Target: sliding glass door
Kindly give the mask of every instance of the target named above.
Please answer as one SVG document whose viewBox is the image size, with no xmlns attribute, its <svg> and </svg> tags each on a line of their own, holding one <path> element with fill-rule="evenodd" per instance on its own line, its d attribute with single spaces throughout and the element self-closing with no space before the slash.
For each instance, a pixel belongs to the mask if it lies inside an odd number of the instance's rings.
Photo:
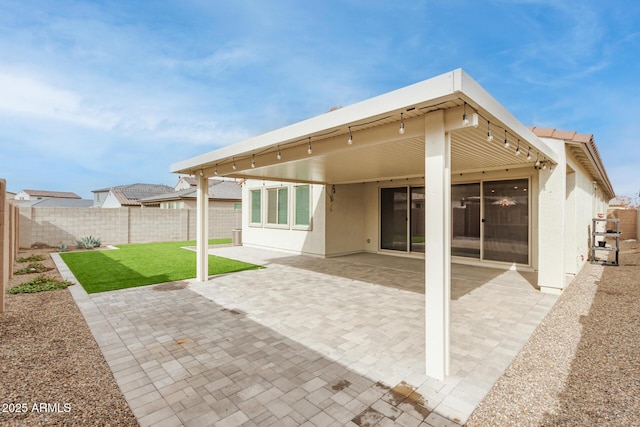
<svg viewBox="0 0 640 427">
<path fill-rule="evenodd" d="M 397 188 L 381 188 L 380 198 L 381 204 L 380 203 L 381 239 L 381 249 L 401 251 L 407 251 L 407 221 L 408 217 L 407 196 L 407 187 L 399 187 Z"/>
<path fill-rule="evenodd" d="M 424 253 L 425 249 L 425 198 L 424 187 L 405 187 L 380 188 L 380 249 L 404 252 L 411 252 Z"/>
<path fill-rule="evenodd" d="M 522 180 L 494 181 L 483 181 L 484 221 L 483 250 L 483 258 L 489 260 L 524 264 L 528 264 L 529 254 L 529 187 L 527 178 Z"/>
<path fill-rule="evenodd" d="M 529 261 L 529 179 L 518 179 L 516 180 L 488 181 L 452 185 L 451 196 L 451 218 L 452 230 L 451 255 L 455 256 L 528 265 Z"/>
<path fill-rule="evenodd" d="M 451 196 L 451 216 L 452 229 L 451 252 L 452 256 L 459 256 L 475 258 L 479 259 L 481 255 L 480 242 L 480 210 L 481 200 L 479 183 L 464 184 L 452 185 Z"/>
</svg>

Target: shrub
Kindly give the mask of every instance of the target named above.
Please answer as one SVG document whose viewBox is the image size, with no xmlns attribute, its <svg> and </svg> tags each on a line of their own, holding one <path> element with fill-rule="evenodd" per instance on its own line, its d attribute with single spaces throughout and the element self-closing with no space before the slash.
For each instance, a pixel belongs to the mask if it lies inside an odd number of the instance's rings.
<svg viewBox="0 0 640 427">
<path fill-rule="evenodd" d="M 66 244 L 65 243 L 61 243 L 58 247 L 58 251 L 61 252 L 67 252 L 68 250 L 68 248 Z"/>
<path fill-rule="evenodd" d="M 63 289 L 74 284 L 72 282 L 61 280 L 44 275 L 41 275 L 29 281 L 16 286 L 8 290 L 8 294 L 32 293 L 46 291 Z"/>
<path fill-rule="evenodd" d="M 21 257 L 17 259 L 17 262 L 20 263 L 31 262 L 42 261 L 46 259 L 46 256 L 39 254 L 35 255 L 32 255 L 28 257 Z"/>
<path fill-rule="evenodd" d="M 82 239 L 76 241 L 76 245 L 78 249 L 92 249 L 96 247 L 100 247 L 101 246 L 101 242 L 100 238 L 94 237 L 90 235 L 89 236 L 81 238 Z"/>
<path fill-rule="evenodd" d="M 14 272 L 14 274 L 19 275 L 23 275 L 33 273 L 40 273 L 51 270 L 52 268 L 47 267 L 41 263 L 39 262 L 31 262 L 25 267 Z"/>
</svg>

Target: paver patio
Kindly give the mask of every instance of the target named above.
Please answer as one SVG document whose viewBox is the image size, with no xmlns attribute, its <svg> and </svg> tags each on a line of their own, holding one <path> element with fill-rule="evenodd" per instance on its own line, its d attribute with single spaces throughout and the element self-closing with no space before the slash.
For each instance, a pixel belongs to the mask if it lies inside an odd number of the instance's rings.
<svg viewBox="0 0 640 427">
<path fill-rule="evenodd" d="M 209 250 L 214 254 L 268 266 L 264 269 L 213 277 L 206 283 L 180 282 L 87 295 L 79 285 L 70 288 L 140 425 L 359 425 L 453 425 L 452 420 L 463 423 L 511 361 L 558 297 L 534 290 L 535 274 L 459 265 L 452 265 L 451 344 L 451 375 L 443 382 L 424 376 L 424 261 L 368 254 L 322 259 L 243 247 L 228 247 Z M 61 266 L 64 277 L 71 274 Z"/>
</svg>

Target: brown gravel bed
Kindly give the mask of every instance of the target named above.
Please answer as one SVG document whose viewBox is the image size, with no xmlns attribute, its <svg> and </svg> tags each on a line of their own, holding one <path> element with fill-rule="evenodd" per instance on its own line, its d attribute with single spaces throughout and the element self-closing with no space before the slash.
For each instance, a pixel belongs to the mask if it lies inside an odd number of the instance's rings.
<svg viewBox="0 0 640 427">
<path fill-rule="evenodd" d="M 623 426 L 640 425 L 640 245 L 635 242 L 622 242 L 619 267 L 586 265 L 566 290 L 510 366 L 468 420 L 467 426 Z"/>
<path fill-rule="evenodd" d="M 68 289 L 30 294 L 6 295 L 6 311 L 0 318 L 0 426 L 134 426 L 138 425 L 82 315 Z M 21 251 L 20 256 L 28 256 L 35 253 L 44 253 L 48 258 L 42 264 L 55 267 L 47 250 Z M 39 274 L 14 276 L 9 285 L 11 287 L 29 280 Z M 56 269 L 44 274 L 60 278 Z M 16 264 L 16 269 L 25 265 Z"/>
</svg>

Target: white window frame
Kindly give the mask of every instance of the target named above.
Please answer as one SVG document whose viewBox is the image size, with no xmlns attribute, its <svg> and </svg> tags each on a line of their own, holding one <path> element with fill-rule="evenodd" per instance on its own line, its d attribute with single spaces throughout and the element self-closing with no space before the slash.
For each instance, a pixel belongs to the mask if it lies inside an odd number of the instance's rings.
<svg viewBox="0 0 640 427">
<path fill-rule="evenodd" d="M 286 185 L 282 185 L 278 186 L 274 186 L 265 188 L 264 194 L 265 194 L 264 200 L 262 205 L 265 207 L 263 215 L 264 215 L 264 227 L 270 228 L 289 229 L 291 221 L 291 212 L 290 208 L 291 204 L 291 195 L 290 186 Z M 280 190 L 285 189 L 287 190 L 286 204 L 287 202 L 287 211 L 285 216 L 286 222 L 285 224 L 273 223 L 269 222 L 269 204 L 270 192 L 275 190 L 276 198 L 276 216 L 278 216 L 278 202 L 280 199 Z M 276 217 L 276 221 L 280 220 Z"/>
<path fill-rule="evenodd" d="M 293 201 L 293 209 L 291 209 L 292 215 L 292 229 L 305 231 L 312 230 L 313 218 L 313 200 L 312 196 L 313 186 L 310 184 L 299 184 L 295 185 L 292 185 L 292 192 L 291 190 Z M 296 190 L 300 187 L 308 187 L 308 205 L 309 225 L 300 224 L 296 224 L 296 215 L 298 203 L 297 196 L 297 192 Z"/>
<path fill-rule="evenodd" d="M 264 200 L 262 188 L 255 188 L 249 190 L 249 202 L 248 200 L 249 209 L 247 209 L 249 217 L 248 220 L 250 226 L 255 227 L 262 227 L 263 223 L 263 214 L 264 216 L 263 203 Z M 260 210 L 259 217 L 259 222 L 253 222 L 253 208 L 254 210 L 253 201 L 253 195 L 254 191 L 260 194 L 260 201 L 259 206 Z"/>
</svg>

